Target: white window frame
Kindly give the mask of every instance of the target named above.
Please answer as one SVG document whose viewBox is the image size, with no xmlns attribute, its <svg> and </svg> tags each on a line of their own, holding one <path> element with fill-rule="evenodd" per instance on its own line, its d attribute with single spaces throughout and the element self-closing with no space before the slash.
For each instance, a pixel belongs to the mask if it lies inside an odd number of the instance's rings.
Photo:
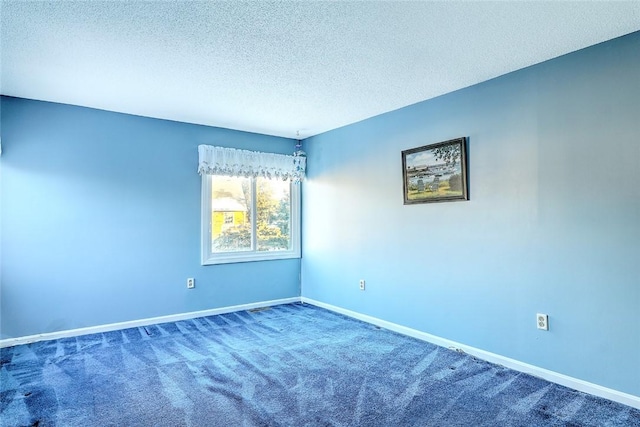
<svg viewBox="0 0 640 427">
<path fill-rule="evenodd" d="M 290 196 L 291 210 L 290 217 L 291 221 L 290 228 L 291 249 L 280 251 L 260 251 L 256 249 L 248 251 L 228 252 L 213 252 L 211 237 L 212 227 L 211 216 L 212 197 L 211 184 L 213 175 L 202 174 L 201 205 L 201 265 L 211 265 L 285 259 L 300 258 L 301 254 L 300 245 L 300 184 L 296 184 L 290 181 Z M 256 193 L 256 178 L 252 176 L 252 211 L 255 215 L 256 210 L 255 205 L 257 200 Z M 255 230 L 256 224 L 255 217 L 252 222 L 253 232 L 253 247 L 257 248 Z"/>
</svg>

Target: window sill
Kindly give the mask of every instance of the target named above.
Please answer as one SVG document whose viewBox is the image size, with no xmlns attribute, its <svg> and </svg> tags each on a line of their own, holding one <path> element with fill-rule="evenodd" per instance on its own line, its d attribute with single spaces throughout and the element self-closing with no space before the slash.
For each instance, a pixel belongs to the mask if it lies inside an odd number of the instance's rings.
<svg viewBox="0 0 640 427">
<path fill-rule="evenodd" d="M 274 260 L 295 259 L 301 257 L 299 252 L 290 251 L 284 252 L 270 252 L 266 251 L 264 252 L 232 253 L 220 254 L 212 255 L 202 260 L 202 265 L 212 265 L 249 262 Z"/>
</svg>

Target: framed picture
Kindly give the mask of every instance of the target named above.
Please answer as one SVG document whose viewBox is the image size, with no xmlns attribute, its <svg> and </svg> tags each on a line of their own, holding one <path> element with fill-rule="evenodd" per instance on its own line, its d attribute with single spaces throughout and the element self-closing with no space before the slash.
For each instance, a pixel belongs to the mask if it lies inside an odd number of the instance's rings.
<svg viewBox="0 0 640 427">
<path fill-rule="evenodd" d="M 404 205 L 422 203 L 468 200 L 466 148 L 466 138 L 462 137 L 438 143 L 402 151 Z"/>
</svg>

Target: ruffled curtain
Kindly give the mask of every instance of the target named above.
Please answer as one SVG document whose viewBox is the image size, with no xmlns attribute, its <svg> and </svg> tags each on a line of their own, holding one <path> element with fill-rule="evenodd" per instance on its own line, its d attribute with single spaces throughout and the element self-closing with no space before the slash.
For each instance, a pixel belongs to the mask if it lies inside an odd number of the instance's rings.
<svg viewBox="0 0 640 427">
<path fill-rule="evenodd" d="M 199 160 L 198 173 L 203 174 L 235 176 L 274 178 L 299 182 L 304 178 L 306 167 L 306 157 L 300 156 L 284 155 L 204 145 L 198 145 Z"/>
</svg>

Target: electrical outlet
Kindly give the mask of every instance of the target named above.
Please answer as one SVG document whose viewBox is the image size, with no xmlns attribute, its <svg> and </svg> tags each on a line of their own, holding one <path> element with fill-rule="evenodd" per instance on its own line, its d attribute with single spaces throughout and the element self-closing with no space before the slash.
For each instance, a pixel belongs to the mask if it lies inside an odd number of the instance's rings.
<svg viewBox="0 0 640 427">
<path fill-rule="evenodd" d="M 359 289 L 363 291 L 365 290 L 365 280 L 363 279 L 362 278 L 359 282 Z"/>
<path fill-rule="evenodd" d="M 189 289 L 193 289 L 195 286 L 195 279 L 193 278 L 188 278 L 187 281 L 187 288 Z"/>
<path fill-rule="evenodd" d="M 537 321 L 537 328 L 541 330 L 549 330 L 549 328 L 548 315 L 546 314 L 537 313 L 536 315 Z"/>
</svg>

